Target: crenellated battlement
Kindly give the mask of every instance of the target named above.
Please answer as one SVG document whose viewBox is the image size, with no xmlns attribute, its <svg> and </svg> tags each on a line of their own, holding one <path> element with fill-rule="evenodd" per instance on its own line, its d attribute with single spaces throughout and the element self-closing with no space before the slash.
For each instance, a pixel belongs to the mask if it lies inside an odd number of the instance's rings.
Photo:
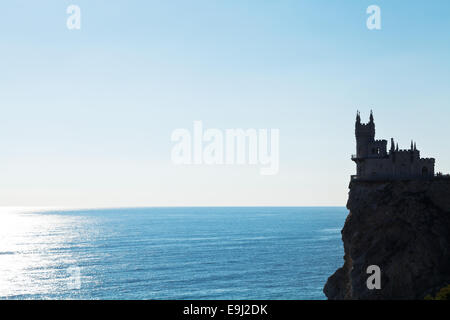
<svg viewBox="0 0 450 320">
<path fill-rule="evenodd" d="M 372 128 L 374 124 L 369 122 L 367 123 L 358 123 L 357 125 L 361 128 Z"/>
</svg>

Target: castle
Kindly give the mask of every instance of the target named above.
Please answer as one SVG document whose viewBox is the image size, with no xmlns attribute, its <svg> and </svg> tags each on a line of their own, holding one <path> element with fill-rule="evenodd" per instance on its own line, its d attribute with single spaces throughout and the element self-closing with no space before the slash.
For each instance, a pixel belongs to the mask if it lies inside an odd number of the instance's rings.
<svg viewBox="0 0 450 320">
<path fill-rule="evenodd" d="M 420 152 L 416 149 L 416 144 L 411 141 L 410 149 L 406 150 L 398 149 L 398 143 L 394 147 L 394 139 L 391 138 L 391 144 L 389 152 L 387 152 L 387 140 L 375 140 L 375 125 L 372 110 L 370 114 L 370 119 L 368 123 L 361 123 L 359 110 L 357 113 L 355 126 L 356 146 L 356 154 L 352 156 L 352 160 L 357 164 L 357 174 L 351 179 L 370 180 L 394 180 L 425 179 L 434 177 L 434 172 L 435 158 L 420 158 Z"/>
</svg>

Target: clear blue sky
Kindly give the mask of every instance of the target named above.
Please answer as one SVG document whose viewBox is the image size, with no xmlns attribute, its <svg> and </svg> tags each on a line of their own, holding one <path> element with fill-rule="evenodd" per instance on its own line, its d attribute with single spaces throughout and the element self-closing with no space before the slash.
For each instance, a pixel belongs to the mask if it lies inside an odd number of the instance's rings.
<svg viewBox="0 0 450 320">
<path fill-rule="evenodd" d="M 3 1 L 0 5 L 0 205 L 19 206 L 81 206 L 206 205 L 345 205 L 349 176 L 355 171 L 349 155 L 354 152 L 354 121 L 356 109 L 367 119 L 370 108 L 374 110 L 378 138 L 395 137 L 403 148 L 414 138 L 424 157 L 436 156 L 438 171 L 450 172 L 450 34 L 450 1 L 396 1 L 248 0 L 130 1 L 54 0 L 50 1 Z M 175 166 L 170 162 L 171 132 L 177 128 L 192 128 L 193 120 L 202 120 L 206 128 L 280 128 L 280 170 L 277 176 L 261 176 L 255 166 Z M 371 3 L 381 7 L 382 30 L 370 31 L 366 28 L 366 9 Z M 71 3 L 81 7 L 81 30 L 68 31 L 66 9 Z"/>
</svg>

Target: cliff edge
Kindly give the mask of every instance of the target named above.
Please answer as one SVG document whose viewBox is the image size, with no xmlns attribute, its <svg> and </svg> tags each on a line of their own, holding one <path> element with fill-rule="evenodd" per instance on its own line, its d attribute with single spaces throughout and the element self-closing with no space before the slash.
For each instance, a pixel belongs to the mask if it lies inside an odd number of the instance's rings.
<svg viewBox="0 0 450 320">
<path fill-rule="evenodd" d="M 344 245 L 344 265 L 329 278 L 324 288 L 324 292 L 328 299 L 422 299 L 428 294 L 434 295 L 440 288 L 450 284 L 450 179 L 435 179 L 426 181 L 407 181 L 365 182 L 356 180 L 351 182 L 347 207 L 350 211 L 341 234 Z M 366 283 L 369 276 L 366 272 L 368 265 L 378 265 L 381 271 L 381 289 L 368 289 Z"/>
</svg>

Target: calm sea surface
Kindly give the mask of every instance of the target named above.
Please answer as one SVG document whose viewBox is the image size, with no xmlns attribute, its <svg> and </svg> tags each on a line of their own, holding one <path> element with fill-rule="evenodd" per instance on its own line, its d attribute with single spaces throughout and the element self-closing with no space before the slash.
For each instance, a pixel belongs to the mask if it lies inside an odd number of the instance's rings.
<svg viewBox="0 0 450 320">
<path fill-rule="evenodd" d="M 343 249 L 340 235 L 347 213 L 345 208 L 316 207 L 312 208 L 299 207 L 213 208 L 155 208 L 49 211 L 34 211 L 30 210 L 0 211 L 0 299 L 325 299 L 322 289 L 327 279 L 343 262 Z"/>
</svg>

